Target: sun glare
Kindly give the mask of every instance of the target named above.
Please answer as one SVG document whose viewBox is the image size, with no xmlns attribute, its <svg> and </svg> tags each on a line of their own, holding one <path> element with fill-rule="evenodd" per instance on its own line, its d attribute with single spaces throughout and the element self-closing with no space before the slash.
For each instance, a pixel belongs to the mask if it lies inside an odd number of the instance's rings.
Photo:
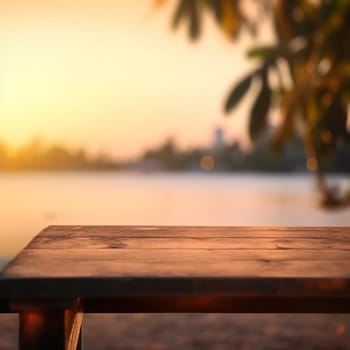
<svg viewBox="0 0 350 350">
<path fill-rule="evenodd" d="M 244 137 L 244 126 L 240 121 L 243 114 L 242 110 L 237 110 L 235 118 L 223 119 L 222 98 L 235 78 L 229 71 L 240 76 L 249 66 L 239 45 L 232 45 L 218 31 L 211 20 L 206 23 L 205 39 L 195 44 L 189 42 L 184 33 L 173 33 L 169 28 L 173 2 L 158 11 L 152 2 L 129 2 L 108 0 L 70 1 L 18 0 L 1 5 L 0 15 L 1 83 L 0 95 L 1 99 L 0 111 L 1 117 L 0 140 L 20 147 L 36 135 L 50 142 L 59 142 L 75 147 L 83 146 L 88 150 L 98 152 L 102 150 L 123 158 L 139 154 L 145 147 L 160 143 L 171 135 L 184 147 L 208 144 L 213 125 L 221 123 L 226 129 L 228 134 Z"/>
</svg>

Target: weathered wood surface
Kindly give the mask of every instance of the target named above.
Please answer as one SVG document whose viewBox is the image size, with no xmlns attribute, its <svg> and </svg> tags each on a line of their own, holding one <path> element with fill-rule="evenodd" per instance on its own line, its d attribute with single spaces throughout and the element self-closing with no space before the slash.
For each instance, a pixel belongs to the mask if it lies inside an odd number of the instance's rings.
<svg viewBox="0 0 350 350">
<path fill-rule="evenodd" d="M 239 238 L 243 239 L 250 238 L 312 238 L 317 240 L 321 238 L 335 240 L 350 240 L 350 227 L 286 227 L 282 226 L 270 227 L 239 226 L 235 227 L 208 227 L 194 226 L 190 227 L 186 226 L 67 226 L 61 225 L 59 226 L 50 226 L 44 230 L 31 241 L 30 247 L 34 248 L 47 247 L 50 241 L 57 243 L 63 240 L 69 239 L 73 243 L 80 239 L 86 239 L 86 241 L 99 242 L 113 240 L 120 238 L 130 237 L 135 238 L 139 237 L 152 238 L 171 238 L 182 237 L 198 239 L 213 238 Z"/>
<path fill-rule="evenodd" d="M 122 298 L 136 298 L 128 304 L 139 305 L 139 309 L 152 310 L 152 298 L 163 299 L 164 310 L 203 310 L 219 310 L 223 300 L 231 300 L 231 308 L 243 311 L 249 309 L 248 305 L 257 305 L 256 311 L 265 310 L 263 302 L 275 303 L 275 310 L 288 310 L 287 303 L 301 306 L 304 299 L 304 310 L 316 310 L 350 311 L 350 227 L 149 227 L 127 226 L 53 226 L 42 231 L 5 269 L 0 278 L 0 301 L 9 298 L 58 298 L 81 297 L 86 309 L 95 312 L 99 310 L 98 305 L 106 305 L 105 298 L 109 299 L 113 310 L 122 310 Z M 204 300 L 213 300 L 212 304 L 208 302 L 194 307 L 195 301 L 199 301 Z M 186 297 L 192 298 L 192 309 Z M 241 300 L 241 305 L 233 301 Z"/>
</svg>

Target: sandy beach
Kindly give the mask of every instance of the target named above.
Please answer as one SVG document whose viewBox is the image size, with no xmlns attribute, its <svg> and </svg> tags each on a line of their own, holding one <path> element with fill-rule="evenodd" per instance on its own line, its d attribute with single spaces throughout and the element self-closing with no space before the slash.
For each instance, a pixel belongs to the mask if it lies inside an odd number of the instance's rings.
<svg viewBox="0 0 350 350">
<path fill-rule="evenodd" d="M 142 350 L 148 349 L 161 350 L 165 349 L 202 350 L 227 350 L 231 349 L 250 350 L 281 350 L 286 349 L 311 350 L 345 350 L 350 349 L 350 315 L 275 315 L 255 315 L 181 314 L 134 314 L 130 315 L 118 314 L 101 314 L 99 315 L 86 315 L 84 319 L 84 333 L 83 337 L 84 349 L 89 350 Z M 18 323 L 16 315 L 0 315 L 0 350 L 13 350 L 17 348 L 17 329 Z"/>
</svg>

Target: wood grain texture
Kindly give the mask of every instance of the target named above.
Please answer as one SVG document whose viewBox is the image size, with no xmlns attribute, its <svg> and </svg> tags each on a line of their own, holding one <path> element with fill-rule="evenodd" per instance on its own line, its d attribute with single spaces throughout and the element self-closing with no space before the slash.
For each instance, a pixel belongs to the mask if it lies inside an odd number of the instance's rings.
<svg viewBox="0 0 350 350">
<path fill-rule="evenodd" d="M 259 238 L 263 237 L 268 238 L 314 238 L 318 239 L 321 238 L 350 239 L 350 227 L 290 227 L 278 226 L 268 227 L 241 226 L 231 227 L 227 226 L 217 227 L 213 226 L 209 227 L 195 226 L 67 226 L 61 225 L 59 226 L 49 226 L 33 239 L 29 246 L 35 242 L 39 242 L 43 240 L 57 239 L 61 237 L 76 238 L 80 236 L 92 238 L 100 236 L 107 238 L 112 237 L 112 238 L 121 237 L 150 237 L 154 238 L 158 237 L 162 238 L 167 237 L 192 237 L 196 238 L 203 237 L 234 237 L 249 238 L 247 237 Z"/>
<path fill-rule="evenodd" d="M 9 264 L 4 273 L 4 278 L 43 278 L 68 277 L 72 278 L 83 277 L 113 277 L 117 278 L 154 277 L 184 277 L 188 278 L 203 277 L 298 277 L 350 278 L 350 251 L 337 251 L 321 250 L 317 251 L 297 250 L 243 250 L 189 249 L 174 249 L 170 250 L 154 249 L 113 249 L 97 250 L 72 249 L 68 250 L 46 249 L 24 249 L 13 262 Z"/>
<path fill-rule="evenodd" d="M 131 249 L 211 249 L 222 250 L 226 249 L 253 250 L 268 250 L 275 249 L 279 250 L 286 249 L 313 250 L 339 250 L 350 251 L 350 240 L 338 240 L 334 238 L 321 238 L 317 239 L 313 238 L 267 238 L 263 237 L 259 238 L 225 237 L 159 237 L 155 238 L 151 237 L 101 237 L 100 235 L 93 237 L 86 237 L 82 235 L 71 239 L 64 237 L 58 237 L 54 240 L 48 239 L 44 241 L 43 239 L 32 242 L 30 249 Z"/>
<path fill-rule="evenodd" d="M 143 298 L 167 298 L 165 306 L 188 296 L 218 298 L 246 298 L 263 308 L 263 300 L 280 300 L 316 300 L 320 297 L 327 309 L 339 310 L 339 298 L 350 298 L 350 227 L 163 227 L 141 226 L 53 226 L 44 230 L 30 242 L 26 248 L 6 267 L 0 278 L 0 301 L 9 298 L 76 298 L 98 300 L 134 297 L 139 301 Z M 313 310 L 317 310 L 317 303 L 311 303 Z"/>
</svg>

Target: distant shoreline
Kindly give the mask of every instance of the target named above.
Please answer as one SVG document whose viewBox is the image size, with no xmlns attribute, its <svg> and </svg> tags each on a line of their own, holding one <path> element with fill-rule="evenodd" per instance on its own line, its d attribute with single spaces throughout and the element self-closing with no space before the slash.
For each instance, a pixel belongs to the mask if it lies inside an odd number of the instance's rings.
<svg viewBox="0 0 350 350">
<path fill-rule="evenodd" d="M 178 148 L 174 140 L 169 139 L 157 147 L 143 151 L 140 156 L 122 161 L 114 158 L 107 153 L 92 157 L 83 148 L 72 150 L 63 145 L 53 145 L 44 147 L 39 140 L 35 140 L 17 150 L 14 154 L 9 153 L 6 145 L 0 145 L 0 171 L 12 172 L 33 171 L 39 172 L 86 171 L 99 171 L 103 172 L 120 171 L 132 171 L 144 173 L 149 173 L 169 171 L 176 172 L 210 172 L 227 173 L 236 172 L 243 173 L 248 172 L 271 173 L 287 173 L 308 172 L 303 144 L 297 139 L 293 140 L 288 146 L 278 152 L 272 150 L 267 140 L 259 143 L 248 151 L 242 149 L 238 143 L 221 144 L 214 147 L 200 147 L 183 150 Z M 346 174 L 350 174 L 350 166 L 348 162 L 350 155 L 350 145 L 343 145 L 326 161 L 322 162 L 323 170 L 327 172 Z"/>
<path fill-rule="evenodd" d="M 62 174 L 66 173 L 75 174 L 73 173 L 81 174 L 85 173 L 87 174 L 100 173 L 102 174 L 115 173 L 150 176 L 160 174 L 182 174 L 215 175 L 263 175 L 281 175 L 279 176 L 288 175 L 313 175 L 308 171 L 303 169 L 295 170 L 272 170 L 268 169 L 264 170 L 260 169 L 254 170 L 239 169 L 231 170 L 175 170 L 171 169 L 143 170 L 138 170 L 125 168 L 119 169 L 85 169 L 68 168 L 64 169 L 22 169 L 10 170 L 0 169 L 0 175 L 3 174 Z M 340 176 L 350 176 L 350 173 L 345 171 L 335 171 L 329 170 L 325 174 Z"/>
</svg>

